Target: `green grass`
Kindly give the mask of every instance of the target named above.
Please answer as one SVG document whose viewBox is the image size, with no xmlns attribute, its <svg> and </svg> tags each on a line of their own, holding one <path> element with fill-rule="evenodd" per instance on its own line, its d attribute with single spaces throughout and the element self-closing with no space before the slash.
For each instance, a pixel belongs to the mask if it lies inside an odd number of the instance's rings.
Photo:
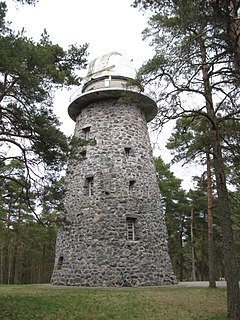
<svg viewBox="0 0 240 320">
<path fill-rule="evenodd" d="M 68 287 L 64 288 L 55 286 L 27 285 L 15 286 L 0 285 L 0 319 L 3 320 L 68 320 L 130 320 L 134 319 L 143 320 L 169 320 L 174 319 L 179 320 L 183 319 L 219 320 L 226 319 L 226 289 L 193 288 L 179 287 L 131 288 L 107 289 L 99 288 L 73 288 Z"/>
</svg>

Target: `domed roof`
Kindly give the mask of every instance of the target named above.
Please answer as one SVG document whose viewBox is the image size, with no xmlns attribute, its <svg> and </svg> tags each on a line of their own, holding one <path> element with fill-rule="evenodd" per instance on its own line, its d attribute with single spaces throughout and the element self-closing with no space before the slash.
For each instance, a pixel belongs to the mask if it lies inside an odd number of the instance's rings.
<svg viewBox="0 0 240 320">
<path fill-rule="evenodd" d="M 120 53 L 116 52 L 112 52 L 105 55 L 99 57 L 90 62 L 88 68 L 88 72 L 86 78 L 84 79 L 87 83 L 90 79 L 95 79 L 99 77 L 106 76 L 121 76 L 123 77 L 135 79 L 136 75 L 136 70 L 127 59 L 123 57 Z"/>
<path fill-rule="evenodd" d="M 71 103 L 68 108 L 68 112 L 71 118 L 75 121 L 83 108 L 91 103 L 98 101 L 105 100 L 110 98 L 115 99 L 121 98 L 127 95 L 128 99 L 133 103 L 135 103 L 144 111 L 147 122 L 151 121 L 157 115 L 157 106 L 154 100 L 146 94 L 142 93 L 142 88 L 136 84 L 129 84 L 129 79 L 136 79 L 136 71 L 129 61 L 119 53 L 115 52 L 112 52 L 95 59 L 89 63 L 87 76 L 83 80 L 83 84 L 79 91 L 78 91 L 72 96 Z"/>
</svg>

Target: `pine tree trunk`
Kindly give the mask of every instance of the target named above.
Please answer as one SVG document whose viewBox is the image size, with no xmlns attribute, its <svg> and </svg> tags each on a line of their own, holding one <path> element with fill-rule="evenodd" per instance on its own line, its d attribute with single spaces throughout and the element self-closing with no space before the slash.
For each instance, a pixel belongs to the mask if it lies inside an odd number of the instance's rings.
<svg viewBox="0 0 240 320">
<path fill-rule="evenodd" d="M 228 2 L 231 7 L 231 14 L 229 15 L 227 20 L 228 24 L 228 35 L 230 44 L 234 59 L 235 68 L 237 73 L 239 74 L 240 72 L 240 18 L 238 15 L 238 11 L 239 1 L 237 0 L 233 0 Z"/>
<path fill-rule="evenodd" d="M 12 269 L 10 283 L 13 284 L 17 284 L 17 277 L 18 279 L 17 274 L 17 261 L 18 249 L 16 241 L 16 238 L 15 240 L 15 244 L 14 242 L 13 247 L 12 251 L 13 249 L 12 265 Z"/>
<path fill-rule="evenodd" d="M 1 254 L 1 284 L 7 284 L 8 282 L 8 277 L 9 271 L 8 273 L 9 261 L 9 221 L 9 217 L 7 217 L 5 230 L 4 228 L 2 237 Z"/>
<path fill-rule="evenodd" d="M 209 275 L 209 287 L 212 288 L 216 288 L 215 274 L 214 269 L 214 249 L 213 228 L 213 206 L 212 187 L 211 166 L 210 156 L 208 148 L 206 148 L 206 156 L 207 162 L 206 160 L 207 166 L 207 184 L 208 204 L 208 255 Z"/>
<path fill-rule="evenodd" d="M 231 211 L 226 182 L 224 161 L 222 157 L 221 142 L 221 138 L 219 133 L 218 120 L 213 106 L 212 95 L 212 90 L 209 78 L 208 68 L 206 56 L 206 50 L 204 43 L 200 43 L 201 47 L 202 61 L 202 71 L 204 83 L 205 97 L 208 120 L 210 120 L 211 130 L 210 144 L 213 150 L 213 165 L 215 172 L 217 194 L 218 196 L 218 217 L 221 224 L 221 227 L 223 239 L 223 248 L 227 287 L 227 296 L 228 318 L 232 320 L 240 320 L 240 301 L 239 278 L 239 273 L 234 242 L 231 217 Z"/>
<path fill-rule="evenodd" d="M 13 272 L 13 283 L 16 284 L 20 284 L 21 282 L 21 270 L 22 268 L 20 258 L 20 252 L 19 235 L 17 230 L 16 233 L 16 237 L 14 245 L 14 255 Z"/>
<path fill-rule="evenodd" d="M 183 277 L 184 263 L 183 246 L 183 226 L 184 222 L 182 218 L 181 223 L 181 232 L 179 234 L 179 238 L 180 246 L 181 250 L 179 256 L 179 281 L 183 281 Z"/>
<path fill-rule="evenodd" d="M 193 222 L 194 214 L 194 209 L 192 206 L 191 211 L 191 222 L 190 226 L 191 232 L 191 249 L 192 265 L 192 280 L 195 281 L 196 281 L 196 276 L 195 259 L 195 247 L 194 230 L 194 220 Z"/>
<path fill-rule="evenodd" d="M 218 199 L 218 216 L 220 221 L 223 237 L 223 248 L 225 267 L 225 276 L 227 283 L 227 294 L 228 314 L 228 318 L 234 320 L 240 320 L 240 301 L 239 278 L 239 272 L 234 241 L 231 217 L 231 211 L 228 190 L 227 192 L 225 173 L 220 144 L 220 138 L 217 130 L 213 130 L 213 138 L 212 144 L 214 157 L 213 159 L 213 163 L 215 171 L 216 183 Z"/>
<path fill-rule="evenodd" d="M 45 269 L 45 252 L 46 248 L 45 243 L 43 243 L 42 260 L 42 272 L 41 279 L 41 283 L 44 283 Z"/>
<path fill-rule="evenodd" d="M 206 277 L 205 276 L 205 271 L 204 273 L 205 267 L 205 248 L 206 250 L 205 243 L 205 231 L 204 224 L 201 229 L 202 234 L 201 245 L 201 268 L 200 275 L 201 281 L 204 281 Z M 204 220 L 205 218 L 205 213 L 204 215 Z"/>
<path fill-rule="evenodd" d="M 0 280 L 1 282 L 0 283 L 3 284 L 5 283 L 5 267 L 6 263 L 5 258 L 5 245 L 4 236 L 2 237 L 1 252 L 1 280 Z"/>
</svg>

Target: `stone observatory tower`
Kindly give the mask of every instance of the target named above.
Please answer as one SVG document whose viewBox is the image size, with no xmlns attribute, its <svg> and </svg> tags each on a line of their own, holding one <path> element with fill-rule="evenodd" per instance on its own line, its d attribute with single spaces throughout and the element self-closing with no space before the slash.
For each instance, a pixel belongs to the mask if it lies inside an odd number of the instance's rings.
<svg viewBox="0 0 240 320">
<path fill-rule="evenodd" d="M 76 123 L 73 144 L 72 156 L 69 161 L 65 184 L 66 190 L 63 217 L 63 224 L 59 227 L 56 244 L 56 254 L 54 270 L 52 276 L 51 283 L 57 285 L 96 286 L 113 286 L 116 277 L 138 278 L 140 285 L 153 285 L 174 284 L 175 280 L 168 252 L 167 233 L 152 151 L 147 127 L 147 123 L 153 119 L 157 112 L 156 103 L 136 86 L 128 85 L 130 80 L 135 78 L 136 72 L 129 62 L 119 53 L 113 52 L 93 60 L 89 65 L 88 72 L 80 94 L 75 96 L 68 109 L 69 115 Z"/>
</svg>

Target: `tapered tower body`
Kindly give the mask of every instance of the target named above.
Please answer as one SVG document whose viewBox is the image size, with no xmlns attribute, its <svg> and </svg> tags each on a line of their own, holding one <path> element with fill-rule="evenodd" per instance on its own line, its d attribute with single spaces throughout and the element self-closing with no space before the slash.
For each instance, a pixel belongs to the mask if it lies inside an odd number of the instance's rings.
<svg viewBox="0 0 240 320">
<path fill-rule="evenodd" d="M 175 280 L 168 252 L 167 233 L 152 151 L 147 127 L 147 123 L 153 119 L 157 112 L 156 103 L 136 86 L 129 85 L 129 80 L 134 79 L 136 74 L 131 64 L 118 53 L 114 52 L 96 59 L 90 63 L 85 83 L 80 94 L 74 98 L 68 109 L 70 117 L 76 122 L 71 159 L 69 161 L 66 179 L 65 209 L 62 215 L 63 224 L 58 229 L 55 264 L 51 282 L 57 285 L 102 286 L 112 286 L 114 278 L 122 272 L 130 277 L 137 277 L 141 285 L 151 285 L 174 284 Z"/>
</svg>

